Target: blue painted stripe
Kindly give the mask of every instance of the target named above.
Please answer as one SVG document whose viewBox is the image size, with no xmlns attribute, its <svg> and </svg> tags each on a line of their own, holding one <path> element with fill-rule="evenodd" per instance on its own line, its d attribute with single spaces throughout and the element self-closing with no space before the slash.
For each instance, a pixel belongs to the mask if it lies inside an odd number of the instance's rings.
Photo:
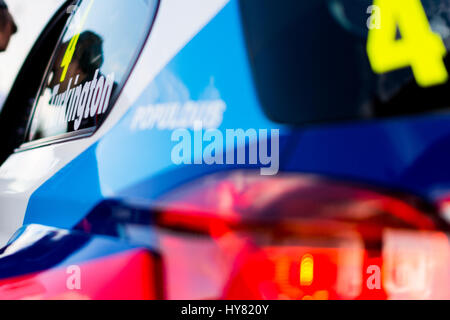
<svg viewBox="0 0 450 320">
<path fill-rule="evenodd" d="M 24 227 L 18 231 L 15 237 L 9 242 L 7 246 L 0 251 L 0 279 L 8 278 L 56 268 L 79 264 L 92 260 L 132 250 L 138 248 L 112 238 L 97 236 L 91 236 L 80 232 L 63 230 L 35 225 L 31 225 Z"/>
</svg>

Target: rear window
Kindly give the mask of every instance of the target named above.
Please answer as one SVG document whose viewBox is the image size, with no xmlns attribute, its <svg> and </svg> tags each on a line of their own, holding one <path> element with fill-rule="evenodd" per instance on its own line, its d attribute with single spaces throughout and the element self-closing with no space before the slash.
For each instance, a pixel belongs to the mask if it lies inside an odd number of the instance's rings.
<svg viewBox="0 0 450 320">
<path fill-rule="evenodd" d="M 450 0 L 284 0 L 280 1 L 264 0 L 240 0 L 240 8 L 252 68 L 259 97 L 266 114 L 273 120 L 294 125 L 299 124 L 415 114 L 419 113 L 448 111 L 450 106 L 448 67 L 449 61 L 447 54 L 450 43 Z"/>
<path fill-rule="evenodd" d="M 72 14 L 58 44 L 42 82 L 36 101 L 27 136 L 27 141 L 30 145 L 91 134 L 105 118 L 129 75 L 148 34 L 158 6 L 158 0 L 82 0 L 69 7 L 68 12 Z"/>
</svg>

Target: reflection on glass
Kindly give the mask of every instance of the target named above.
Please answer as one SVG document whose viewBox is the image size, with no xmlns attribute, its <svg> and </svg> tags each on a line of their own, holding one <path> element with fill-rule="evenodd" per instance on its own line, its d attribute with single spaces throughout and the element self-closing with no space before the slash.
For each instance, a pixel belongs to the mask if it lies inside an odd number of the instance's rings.
<svg viewBox="0 0 450 320">
<path fill-rule="evenodd" d="M 44 80 L 36 105 L 28 136 L 28 141 L 33 141 L 45 138 L 51 138 L 78 131 L 85 132 L 90 132 L 96 128 L 106 115 L 128 74 L 147 35 L 157 7 L 158 0 L 82 0 L 70 20 L 58 45 Z"/>
</svg>

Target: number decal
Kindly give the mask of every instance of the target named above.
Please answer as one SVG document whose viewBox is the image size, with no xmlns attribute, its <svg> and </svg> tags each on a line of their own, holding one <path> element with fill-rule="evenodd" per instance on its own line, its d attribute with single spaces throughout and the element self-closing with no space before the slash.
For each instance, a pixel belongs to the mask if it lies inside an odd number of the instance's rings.
<svg viewBox="0 0 450 320">
<path fill-rule="evenodd" d="M 68 68 L 72 61 L 73 56 L 80 36 L 81 31 L 86 21 L 94 0 L 91 0 L 83 16 L 76 29 L 75 34 L 70 41 L 63 58 L 60 67 L 64 69 L 63 70 L 60 80 L 61 83 L 65 80 Z"/>
<path fill-rule="evenodd" d="M 381 15 L 381 26 L 379 29 L 375 28 L 369 30 L 367 45 L 368 58 L 375 73 L 384 73 L 409 66 L 411 67 L 416 81 L 420 86 L 425 87 L 442 84 L 448 80 L 448 74 L 443 59 L 446 54 L 446 49 L 441 37 L 432 31 L 425 12 L 420 0 L 374 0 L 374 5 L 379 7 L 379 11 Z M 397 26 L 402 39 L 396 39 L 397 31 Z"/>
</svg>

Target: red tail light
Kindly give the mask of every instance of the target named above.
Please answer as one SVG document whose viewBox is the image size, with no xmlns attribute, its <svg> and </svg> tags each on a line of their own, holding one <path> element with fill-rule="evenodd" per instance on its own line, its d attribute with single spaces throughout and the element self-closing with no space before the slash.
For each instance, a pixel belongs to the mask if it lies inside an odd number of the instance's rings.
<svg viewBox="0 0 450 320">
<path fill-rule="evenodd" d="M 157 224 L 161 228 L 159 240 L 165 265 L 167 298 L 172 299 L 421 299 L 450 299 L 450 262 L 448 237 L 442 232 L 444 224 L 437 215 L 418 199 L 412 196 L 390 195 L 358 186 L 306 176 L 293 175 L 274 177 L 263 177 L 249 172 L 235 172 L 231 174 L 210 176 L 167 195 L 160 203 L 162 209 L 158 215 Z"/>
</svg>

